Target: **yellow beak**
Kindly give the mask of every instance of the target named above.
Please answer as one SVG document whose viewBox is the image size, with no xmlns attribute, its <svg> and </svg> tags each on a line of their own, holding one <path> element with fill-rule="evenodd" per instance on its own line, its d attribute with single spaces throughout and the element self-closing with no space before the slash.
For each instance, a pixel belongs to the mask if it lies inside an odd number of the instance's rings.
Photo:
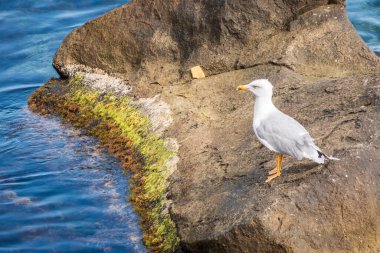
<svg viewBox="0 0 380 253">
<path fill-rule="evenodd" d="M 249 88 L 245 85 L 240 85 L 237 87 L 237 91 L 247 91 L 248 89 Z"/>
</svg>

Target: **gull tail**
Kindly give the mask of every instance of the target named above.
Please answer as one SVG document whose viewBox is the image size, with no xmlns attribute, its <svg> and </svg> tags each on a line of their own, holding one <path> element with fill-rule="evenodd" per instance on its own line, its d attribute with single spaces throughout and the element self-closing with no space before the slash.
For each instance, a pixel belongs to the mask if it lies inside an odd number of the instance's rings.
<svg viewBox="0 0 380 253">
<path fill-rule="evenodd" d="M 319 147 L 317 147 L 309 135 L 308 134 L 308 138 L 306 140 L 306 145 L 303 146 L 303 155 L 304 157 L 314 161 L 315 162 L 319 164 L 323 164 L 327 161 L 334 160 L 339 160 L 339 159 L 334 157 L 330 157 L 323 153 Z"/>
<path fill-rule="evenodd" d="M 327 161 L 332 160 L 340 160 L 340 159 L 330 156 L 330 157 L 326 155 L 321 151 L 317 149 L 317 151 L 316 149 L 318 155 L 317 160 L 312 159 L 315 161 L 319 163 L 324 163 L 327 159 Z"/>
<path fill-rule="evenodd" d="M 323 164 L 327 161 L 334 160 L 340 160 L 340 159 L 333 157 L 328 156 L 321 151 L 314 143 L 309 143 L 309 145 L 303 150 L 307 152 L 304 152 L 304 157 L 305 157 L 319 164 Z"/>
</svg>

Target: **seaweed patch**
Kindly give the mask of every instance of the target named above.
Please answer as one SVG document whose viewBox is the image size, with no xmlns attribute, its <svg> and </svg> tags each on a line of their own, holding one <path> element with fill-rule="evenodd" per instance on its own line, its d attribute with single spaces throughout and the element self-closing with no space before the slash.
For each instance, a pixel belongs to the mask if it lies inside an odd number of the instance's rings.
<svg viewBox="0 0 380 253">
<path fill-rule="evenodd" d="M 119 159 L 122 167 L 132 172 L 131 183 L 131 200 L 141 219 L 142 228 L 144 232 L 143 240 L 146 246 L 153 252 L 173 252 L 178 246 L 178 239 L 175 226 L 167 210 L 168 205 L 166 195 L 168 185 L 167 178 L 171 170 L 168 166 L 170 160 L 175 155 L 175 151 L 169 149 L 166 140 L 150 130 L 151 123 L 149 118 L 145 115 L 133 104 L 128 96 L 118 96 L 107 93 L 101 93 L 85 84 L 79 72 L 68 80 L 52 79 L 33 94 L 29 99 L 29 108 L 43 115 L 47 114 L 60 116 L 63 121 L 81 129 L 87 134 L 97 137 L 101 143 L 114 155 Z"/>
</svg>

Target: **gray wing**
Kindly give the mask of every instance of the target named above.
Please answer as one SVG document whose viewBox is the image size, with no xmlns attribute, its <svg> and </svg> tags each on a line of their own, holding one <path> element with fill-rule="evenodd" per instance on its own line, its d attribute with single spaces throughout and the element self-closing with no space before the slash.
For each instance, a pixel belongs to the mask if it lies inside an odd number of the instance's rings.
<svg viewBox="0 0 380 253">
<path fill-rule="evenodd" d="M 305 147 L 314 147 L 313 139 L 311 138 L 309 134 L 303 126 L 295 120 L 289 116 L 279 111 L 277 111 L 269 115 L 265 120 L 261 121 L 260 125 L 256 129 L 256 133 L 259 139 L 261 139 L 268 143 L 274 150 L 280 153 L 289 155 L 294 157 L 300 159 L 304 157 L 304 153 Z"/>
</svg>

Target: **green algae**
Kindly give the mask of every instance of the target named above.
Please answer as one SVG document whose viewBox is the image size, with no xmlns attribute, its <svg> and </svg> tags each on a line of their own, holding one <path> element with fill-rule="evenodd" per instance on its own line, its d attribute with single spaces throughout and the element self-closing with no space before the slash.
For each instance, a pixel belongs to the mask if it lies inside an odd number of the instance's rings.
<svg viewBox="0 0 380 253">
<path fill-rule="evenodd" d="M 117 98 L 111 95 L 105 95 L 101 96 L 98 92 L 81 89 L 75 91 L 72 100 L 77 103 L 82 107 L 92 108 L 91 111 L 99 119 L 115 122 L 122 135 L 131 140 L 133 146 L 137 149 L 144 159 L 143 172 L 141 176 L 143 191 L 136 197 L 135 201 L 153 204 L 155 207 L 147 211 L 147 216 L 145 221 L 149 223 L 149 230 L 153 237 L 147 237 L 145 242 L 149 248 L 156 248 L 158 244 L 163 251 L 168 251 L 176 246 L 177 240 L 175 232 L 175 227 L 168 214 L 162 214 L 166 203 L 165 193 L 168 186 L 166 179 L 168 170 L 164 168 L 174 154 L 165 147 L 165 142 L 157 134 L 149 132 L 150 123 L 148 117 L 141 114 L 139 110 L 130 103 L 130 99 L 126 97 L 122 98 Z"/>
<path fill-rule="evenodd" d="M 167 210 L 167 203 L 166 194 L 168 186 L 167 178 L 170 169 L 167 165 L 171 158 L 175 155 L 174 151 L 168 149 L 165 140 L 150 130 L 151 123 L 149 118 L 140 111 L 131 101 L 130 97 L 120 97 L 109 94 L 102 94 L 83 84 L 83 76 L 79 72 L 68 80 L 67 90 L 63 96 L 57 96 L 51 92 L 37 92 L 34 100 L 30 98 L 30 106 L 60 115 L 79 127 L 87 129 L 90 134 L 99 138 L 104 145 L 122 161 L 122 166 L 129 169 L 134 173 L 131 179 L 131 200 L 134 204 L 136 210 L 140 215 L 144 232 L 143 241 L 152 252 L 173 252 L 178 246 L 178 239 L 175 226 Z M 54 111 L 43 107 L 56 107 Z M 123 151 L 128 148 L 128 152 Z M 135 164 L 140 162 L 140 166 Z"/>
</svg>

